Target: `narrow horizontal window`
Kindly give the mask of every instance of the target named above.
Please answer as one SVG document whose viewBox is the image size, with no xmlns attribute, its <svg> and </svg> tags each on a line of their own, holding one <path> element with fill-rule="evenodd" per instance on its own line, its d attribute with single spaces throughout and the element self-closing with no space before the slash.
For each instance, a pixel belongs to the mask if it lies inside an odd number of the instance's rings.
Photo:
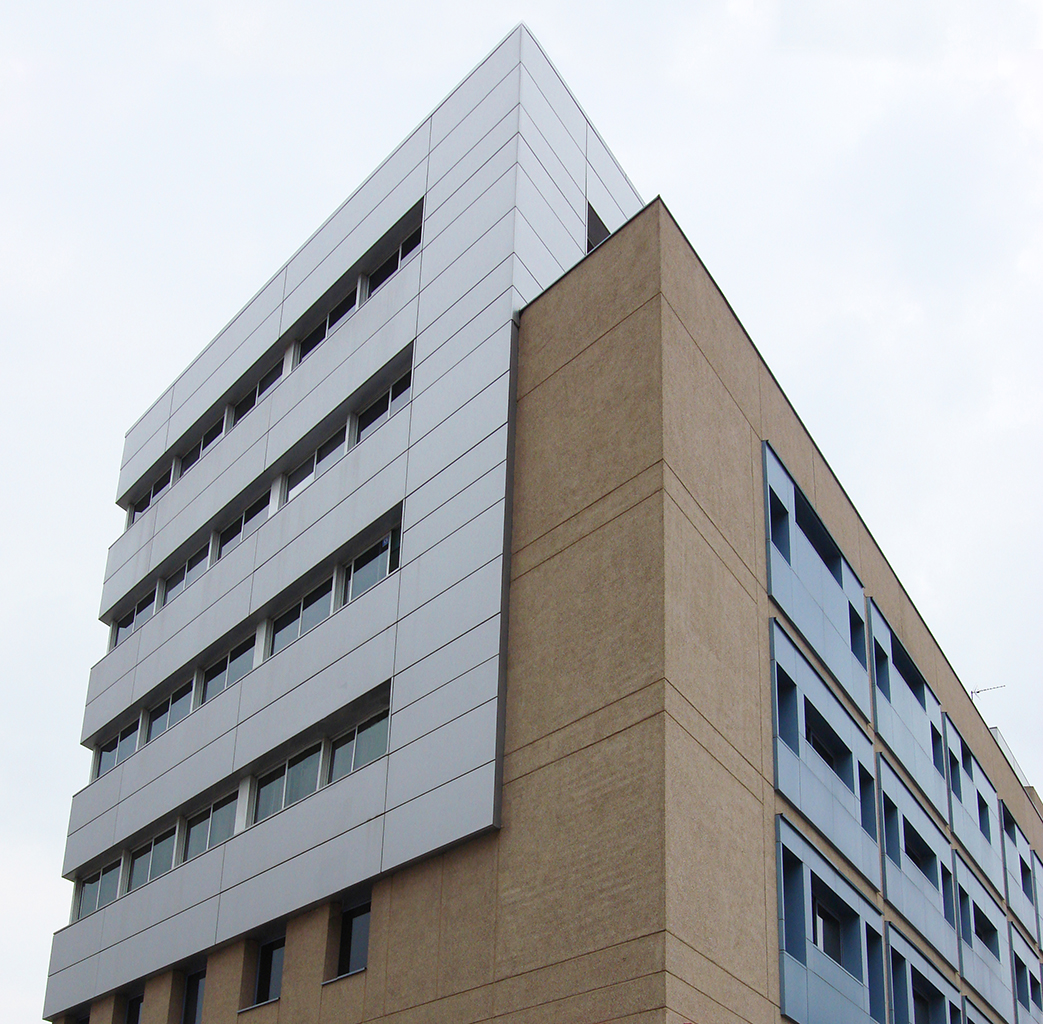
<svg viewBox="0 0 1043 1024">
<path fill-rule="evenodd" d="M 835 543 L 811 505 L 799 490 L 795 490 L 795 517 L 797 525 L 821 559 L 827 569 L 839 585 L 843 585 L 841 565 L 842 557 L 839 547 Z"/>
<path fill-rule="evenodd" d="M 237 681 L 252 668 L 255 637 L 251 637 L 235 648 L 227 655 L 210 665 L 204 672 L 202 702 L 204 703 L 223 690 Z"/>
<path fill-rule="evenodd" d="M 357 281 L 355 285 L 347 296 L 331 310 L 328 319 L 328 332 L 331 332 L 336 325 L 355 308 L 357 300 Z"/>
<path fill-rule="evenodd" d="M 399 266 L 400 251 L 396 250 L 375 270 L 369 276 L 369 294 L 372 296 L 395 272 Z"/>
<path fill-rule="evenodd" d="M 409 403 L 411 388 L 411 373 L 406 373 L 393 384 L 390 389 L 382 394 L 359 413 L 356 418 L 355 444 L 359 443 L 371 434 L 387 419 Z"/>
</svg>

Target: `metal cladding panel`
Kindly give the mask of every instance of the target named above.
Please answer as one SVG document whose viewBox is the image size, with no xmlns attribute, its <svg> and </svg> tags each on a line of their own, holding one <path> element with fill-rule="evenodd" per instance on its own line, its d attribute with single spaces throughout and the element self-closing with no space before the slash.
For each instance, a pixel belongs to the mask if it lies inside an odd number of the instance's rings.
<svg viewBox="0 0 1043 1024">
<path fill-rule="evenodd" d="M 110 611 L 136 599 L 344 424 L 351 438 L 356 415 L 403 371 L 412 345 L 410 400 L 252 533 L 93 668 L 83 726 L 84 739 L 108 738 L 248 635 L 269 636 L 274 619 L 348 563 L 388 530 L 400 525 L 399 567 L 273 656 L 259 649 L 247 674 L 76 796 L 65 865 L 73 874 L 107 863 L 320 740 L 334 738 L 389 702 L 389 753 L 251 827 L 242 807 L 238 834 L 56 935 L 47 1007 L 52 1016 L 337 894 L 376 875 L 498 825 L 509 489 L 509 455 L 515 315 L 522 302 L 585 255 L 588 121 L 525 28 L 519 26 L 321 227 L 128 433 L 120 493 L 144 485 L 144 476 L 173 457 L 282 355 L 284 375 L 262 400 L 113 544 L 102 602 Z M 285 358 L 334 284 L 365 260 L 420 200 L 424 201 L 421 245 L 297 367 Z"/>
<path fill-rule="evenodd" d="M 618 163 L 608 150 L 593 126 L 587 123 L 586 156 L 591 169 L 615 202 L 625 219 L 633 215 L 644 205 Z"/>
</svg>

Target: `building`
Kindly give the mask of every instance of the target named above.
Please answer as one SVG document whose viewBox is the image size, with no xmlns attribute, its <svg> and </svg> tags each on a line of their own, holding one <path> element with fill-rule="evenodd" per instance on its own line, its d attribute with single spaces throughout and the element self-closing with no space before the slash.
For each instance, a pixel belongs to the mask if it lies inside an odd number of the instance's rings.
<svg viewBox="0 0 1043 1024">
<path fill-rule="evenodd" d="M 129 527 L 111 548 L 101 604 L 113 649 L 92 669 L 82 739 L 96 751 L 92 781 L 74 797 L 64 871 L 76 883 L 72 920 L 54 939 L 44 1016 L 72 1024 L 483 1021 L 773 1022 L 808 1024 L 1043 1024 L 1040 966 L 1043 806 L 981 718 L 838 482 L 665 205 L 641 201 L 526 28 L 516 28 L 251 301 L 128 433 L 119 488 Z"/>
</svg>

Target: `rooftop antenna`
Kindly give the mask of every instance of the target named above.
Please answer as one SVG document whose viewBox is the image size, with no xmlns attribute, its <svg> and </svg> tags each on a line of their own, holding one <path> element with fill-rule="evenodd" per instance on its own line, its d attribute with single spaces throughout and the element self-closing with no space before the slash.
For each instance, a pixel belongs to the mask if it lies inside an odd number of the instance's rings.
<svg viewBox="0 0 1043 1024">
<path fill-rule="evenodd" d="M 1000 684 L 992 686 L 976 689 L 970 691 L 970 696 L 973 702 L 978 694 L 995 690 L 1001 689 L 1006 687 L 1006 684 Z"/>
</svg>

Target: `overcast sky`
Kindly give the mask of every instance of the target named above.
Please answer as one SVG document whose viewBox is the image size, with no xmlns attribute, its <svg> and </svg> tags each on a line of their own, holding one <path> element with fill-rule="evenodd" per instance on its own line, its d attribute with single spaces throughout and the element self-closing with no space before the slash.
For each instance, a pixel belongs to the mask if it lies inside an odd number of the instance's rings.
<svg viewBox="0 0 1043 1024">
<path fill-rule="evenodd" d="M 1043 59 L 1040 3 L 909 0 L 740 0 L 713 2 L 342 3 L 274 0 L 134 3 L 0 0 L 0 316 L 5 364 L 0 391 L 4 587 L 0 591 L 10 648 L 4 672 L 0 798 L 0 986 L 11 1021 L 39 1019 L 51 933 L 67 921 L 72 887 L 59 875 L 71 794 L 87 782 L 89 755 L 77 745 L 89 668 L 105 650 L 107 629 L 96 621 L 106 549 L 124 525 L 113 501 L 125 429 L 329 214 L 521 18 L 528 23 L 645 199 L 662 195 L 790 397 L 968 689 L 1000 688 L 976 697 L 985 721 L 1000 726 L 1031 781 L 1043 782 L 1040 646 L 1043 515 Z"/>
</svg>

